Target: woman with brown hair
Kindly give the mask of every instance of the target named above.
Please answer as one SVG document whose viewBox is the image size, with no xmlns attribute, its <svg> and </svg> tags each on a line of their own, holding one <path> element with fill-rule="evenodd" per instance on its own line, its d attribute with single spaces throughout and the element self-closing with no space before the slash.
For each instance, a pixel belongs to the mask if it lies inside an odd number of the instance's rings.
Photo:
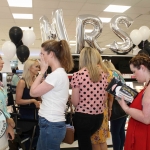
<svg viewBox="0 0 150 150">
<path fill-rule="evenodd" d="M 41 70 L 39 74 L 33 84 L 32 83 L 30 94 L 35 97 L 42 96 L 42 103 L 40 107 L 39 114 L 39 119 L 40 133 L 37 146 L 37 150 L 42 150 L 42 149 L 46 150 L 51 149 L 59 150 L 60 148 L 60 144 L 63 140 L 66 132 L 65 115 L 66 104 L 68 100 L 69 90 L 69 80 L 66 71 L 71 71 L 73 67 L 73 62 L 68 43 L 64 40 L 58 41 L 53 40 L 49 40 L 41 44 L 41 53 L 40 62 Z M 46 78 L 41 84 L 41 82 L 42 78 L 48 67 L 49 66 L 50 66 L 52 71 Z"/>
<path fill-rule="evenodd" d="M 140 83 L 145 83 L 145 85 L 143 89 L 136 97 L 130 105 L 129 107 L 124 100 L 124 98 L 121 99 L 123 100 L 118 101 L 121 106 L 125 112 L 131 116 L 131 117 L 129 120 L 126 137 L 124 150 L 150 150 L 150 143 L 149 145 L 150 137 L 150 58 L 148 55 L 144 54 L 138 54 L 130 60 L 129 65 L 130 63 L 130 68 L 133 73 L 135 76 L 136 80 Z"/>
</svg>

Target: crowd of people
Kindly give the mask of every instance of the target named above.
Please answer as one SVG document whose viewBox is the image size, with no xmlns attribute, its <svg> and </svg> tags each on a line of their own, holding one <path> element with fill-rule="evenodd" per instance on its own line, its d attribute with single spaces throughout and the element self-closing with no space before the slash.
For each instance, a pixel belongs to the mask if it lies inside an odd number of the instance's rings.
<svg viewBox="0 0 150 150">
<path fill-rule="evenodd" d="M 96 49 L 89 47 L 83 48 L 80 54 L 79 63 L 79 71 L 74 72 L 70 84 L 68 77 L 67 72 L 71 71 L 74 65 L 69 46 L 65 40 L 58 41 L 54 40 L 49 40 L 41 44 L 40 62 L 38 59 L 28 59 L 25 63 L 22 78 L 16 79 L 17 77 L 14 70 L 12 84 L 16 86 L 16 98 L 15 102 L 19 107 L 20 119 L 37 119 L 39 123 L 36 133 L 37 139 L 34 146 L 38 150 L 59 150 L 66 133 L 65 115 L 66 107 L 69 95 L 69 85 L 72 89 L 72 93 L 70 101 L 75 108 L 75 113 L 73 117 L 73 123 L 77 137 L 79 148 L 79 150 L 107 150 L 107 138 L 110 137 L 110 131 L 112 136 L 113 150 L 139 150 L 150 150 L 150 146 L 149 142 L 150 138 L 150 103 L 149 99 L 150 95 L 150 58 L 145 54 L 139 54 L 135 56 L 130 60 L 129 65 L 131 70 L 135 76 L 136 80 L 140 83 L 145 83 L 144 89 L 140 92 L 129 106 L 122 96 L 120 100 L 116 100 L 114 96 L 107 92 L 106 89 L 110 81 L 115 78 L 125 84 L 125 81 L 120 73 L 109 60 L 104 60 L 103 62 L 101 55 Z M 7 129 L 4 135 L 0 139 L 0 150 L 5 150 L 9 149 L 8 140 L 14 140 L 15 137 L 13 128 L 15 127 L 15 123 L 10 117 L 10 115 L 7 111 L 7 93 L 4 88 L 0 85 L 0 109 L 4 112 L 7 122 Z M 124 115 L 115 118 L 114 110 L 116 104 L 124 113 Z M 125 133 L 125 124 L 128 114 L 130 117 L 126 136 Z M 43 78 L 49 66 L 52 72 Z M 4 64 L 1 56 L 0 59 L 0 69 L 1 71 Z M 29 149 L 29 142 L 25 146 L 27 150 Z M 109 120 L 110 122 L 110 128 L 109 125 Z"/>
</svg>

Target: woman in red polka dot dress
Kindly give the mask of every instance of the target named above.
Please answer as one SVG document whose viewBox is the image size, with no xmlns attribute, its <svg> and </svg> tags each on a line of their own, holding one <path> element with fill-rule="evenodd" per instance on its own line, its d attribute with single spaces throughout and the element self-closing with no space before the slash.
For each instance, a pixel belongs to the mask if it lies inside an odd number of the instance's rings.
<svg viewBox="0 0 150 150">
<path fill-rule="evenodd" d="M 103 119 L 104 103 L 107 98 L 107 93 L 105 90 L 108 84 L 107 79 L 108 74 L 107 69 L 103 64 L 99 52 L 95 49 L 89 47 L 85 47 L 81 52 L 79 62 L 80 66 L 80 70 L 78 72 L 74 73 L 71 81 L 72 91 L 72 95 L 71 99 L 72 103 L 75 107 L 75 114 L 73 120 L 74 125 L 78 140 L 79 148 L 79 150 L 92 150 L 91 137 L 100 127 L 102 123 Z M 101 66 L 99 65 L 97 64 L 101 64 Z"/>
</svg>

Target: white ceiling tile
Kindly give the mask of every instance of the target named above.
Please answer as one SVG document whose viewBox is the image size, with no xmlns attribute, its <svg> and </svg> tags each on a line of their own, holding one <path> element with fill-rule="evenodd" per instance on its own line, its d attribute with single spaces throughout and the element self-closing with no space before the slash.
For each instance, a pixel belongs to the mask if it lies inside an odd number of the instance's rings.
<svg viewBox="0 0 150 150">
<path fill-rule="evenodd" d="M 44 8 L 46 9 L 40 8 L 34 8 L 33 10 L 34 14 L 38 14 L 45 15 L 43 14 L 48 14 L 50 15 L 46 17 L 51 17 L 52 13 L 54 10 L 55 9 Z"/>
<path fill-rule="evenodd" d="M 82 8 L 81 10 L 87 10 L 98 11 L 102 11 L 109 5 L 104 5 L 96 4 L 86 3 Z"/>
<path fill-rule="evenodd" d="M 59 1 L 66 2 L 71 2 L 69 1 L 73 2 L 77 2 L 75 3 L 80 2 L 86 2 L 86 0 L 61 0 Z"/>
<path fill-rule="evenodd" d="M 64 9 L 63 10 L 63 15 L 68 15 L 66 16 L 71 15 L 76 15 L 77 14 L 79 10 L 78 9 L 76 10 L 70 9 L 72 10 Z"/>
<path fill-rule="evenodd" d="M 79 3 L 69 1 L 67 2 L 60 2 L 58 6 L 58 8 L 65 9 L 78 9 L 79 10 L 83 7 L 84 3 L 78 2 Z"/>
<path fill-rule="evenodd" d="M 89 14 L 98 16 L 99 15 L 99 11 L 92 11 L 86 10 L 82 10 L 78 12 L 78 15 Z"/>
<path fill-rule="evenodd" d="M 135 13 L 139 14 L 140 12 L 140 14 L 144 14 L 148 12 L 149 12 L 150 9 L 148 8 L 134 7 L 132 7 L 126 11 L 125 14 L 127 14 L 131 13 L 131 14 Z"/>
<path fill-rule="evenodd" d="M 51 1 L 47 0 L 43 1 L 37 0 L 33 2 L 33 8 L 45 8 L 43 9 L 48 8 L 52 8 L 56 9 L 58 7 L 59 1 Z"/>
<path fill-rule="evenodd" d="M 120 5 L 133 6 L 137 3 L 141 1 L 142 0 L 115 0 L 110 4 L 115 5 Z"/>
<path fill-rule="evenodd" d="M 0 6 L 5 6 L 3 7 L 8 6 L 8 4 L 7 0 L 0 0 Z"/>
<path fill-rule="evenodd" d="M 150 1 L 148 0 L 140 0 L 139 3 L 136 4 L 136 6 L 143 7 L 149 7 L 150 9 Z"/>
<path fill-rule="evenodd" d="M 88 3 L 95 3 L 108 4 L 108 5 L 112 3 L 114 1 L 112 0 L 87 0 Z"/>
<path fill-rule="evenodd" d="M 24 8 L 20 7 L 22 8 L 14 7 L 10 7 L 11 13 L 18 13 L 31 14 L 33 13 L 33 8 Z"/>
</svg>

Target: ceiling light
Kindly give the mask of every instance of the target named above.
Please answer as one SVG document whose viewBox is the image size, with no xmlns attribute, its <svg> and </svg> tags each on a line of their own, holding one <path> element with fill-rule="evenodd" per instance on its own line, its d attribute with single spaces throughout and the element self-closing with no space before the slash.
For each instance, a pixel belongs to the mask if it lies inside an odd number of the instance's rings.
<svg viewBox="0 0 150 150">
<path fill-rule="evenodd" d="M 19 27 L 23 30 L 33 30 L 33 27 Z"/>
<path fill-rule="evenodd" d="M 32 7 L 32 0 L 7 0 L 8 3 L 10 7 Z"/>
<path fill-rule="evenodd" d="M 109 23 L 111 19 L 112 18 L 103 18 L 99 17 L 102 22 L 105 23 Z"/>
<path fill-rule="evenodd" d="M 110 5 L 103 11 L 110 12 L 114 12 L 123 13 L 124 12 L 132 6 L 128 6 L 116 5 Z"/>
<path fill-rule="evenodd" d="M 18 14 L 14 13 L 12 14 L 14 18 L 15 19 L 33 19 L 33 14 Z"/>
</svg>

